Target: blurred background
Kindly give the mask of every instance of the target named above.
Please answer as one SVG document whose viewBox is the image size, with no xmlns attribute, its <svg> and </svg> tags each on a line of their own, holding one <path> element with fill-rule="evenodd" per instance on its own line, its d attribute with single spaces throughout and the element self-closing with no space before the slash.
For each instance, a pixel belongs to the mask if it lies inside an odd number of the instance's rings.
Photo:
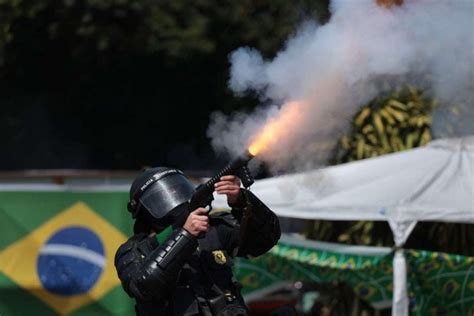
<svg viewBox="0 0 474 316">
<path fill-rule="evenodd" d="M 116 236 L 116 243 L 131 234 L 131 220 L 125 210 L 130 183 L 143 167 L 163 165 L 181 168 L 197 185 L 229 162 L 229 155 L 214 150 L 207 132 L 215 110 L 229 116 L 236 112 L 249 113 L 263 103 L 259 93 L 236 94 L 229 88 L 230 68 L 229 54 L 240 47 L 253 47 L 266 59 L 274 59 L 301 24 L 310 19 L 321 26 L 331 20 L 330 0 L 187 1 L 75 0 L 43 0 L 39 1 L 3 0 L 0 4 L 0 210 L 0 315 L 25 315 L 36 309 L 36 315 L 125 315 L 133 313 L 133 302 L 125 296 L 116 279 L 108 283 L 99 278 L 102 270 L 71 297 L 60 291 L 42 278 L 50 263 L 41 248 L 63 232 L 55 221 L 75 226 L 83 224 L 68 219 L 65 214 L 73 214 L 82 221 L 97 223 L 88 228 L 104 241 L 100 252 L 106 261 L 116 244 L 104 240 Z M 347 122 L 350 127 L 330 143 L 316 140 L 309 145 L 328 151 L 321 165 L 336 165 L 425 146 L 435 137 L 432 127 L 433 115 L 442 115 L 446 110 L 435 112 L 437 101 L 422 89 L 406 82 L 393 86 L 364 103 Z M 272 310 L 289 305 L 301 315 L 391 315 L 390 298 L 378 305 L 367 287 L 358 287 L 351 277 L 341 276 L 337 267 L 331 271 L 324 263 L 311 273 L 322 275 L 321 282 L 288 274 L 284 269 L 294 269 L 291 264 L 276 264 L 275 272 L 283 281 L 259 295 L 247 296 L 253 315 L 271 315 Z M 343 221 L 296 219 L 281 217 L 282 232 L 308 240 L 330 243 L 331 248 L 340 245 L 380 247 L 378 257 L 363 257 L 361 262 L 369 261 L 390 275 L 394 243 L 389 223 L 381 221 Z M 467 223 L 427 222 L 417 224 L 403 247 L 428 251 L 435 263 L 443 260 L 463 269 L 474 263 L 474 225 Z M 461 311 L 438 306 L 433 298 L 454 292 L 458 283 L 454 282 L 441 294 L 420 284 L 432 304 L 421 307 L 412 299 L 410 316 L 430 311 L 437 315 L 469 315 L 474 309 L 474 302 L 471 296 Z M 274 281 L 255 281 L 245 270 L 245 263 L 237 263 L 240 280 L 254 290 Z M 263 162 L 254 172 L 258 180 L 277 175 Z M 401 0 L 373 0 L 379 5 L 389 8 L 403 4 Z M 460 284 L 474 292 L 474 276 L 469 272 Z M 266 257 L 256 266 L 275 267 L 271 258 Z M 453 104 L 449 111 L 455 117 L 462 105 Z M 445 130 L 456 129 L 456 120 L 447 122 Z M 383 284 L 391 296 L 393 283 Z M 113 232 L 105 233 L 104 227 L 111 224 Z M 287 241 L 286 246 L 297 247 L 295 241 Z M 380 77 L 376 85 L 389 84 Z M 36 257 L 22 258 L 26 252 Z M 13 264 L 30 260 L 32 264 Z M 41 275 L 30 280 L 28 274 Z M 113 270 L 106 275 L 115 279 Z M 414 260 L 422 255 L 411 253 Z"/>
<path fill-rule="evenodd" d="M 218 160 L 206 135 L 210 114 L 217 110 L 227 113 L 254 108 L 258 103 L 258 97 L 236 97 L 228 87 L 230 64 L 228 54 L 240 46 L 249 46 L 257 48 L 270 58 L 275 55 L 299 23 L 309 17 L 324 21 L 329 18 L 328 1 L 242 1 L 236 2 L 196 1 L 191 4 L 187 1 L 72 1 L 6 1 L 1 4 L 0 70 L 1 142 L 4 149 L 0 164 L 1 170 L 75 168 L 79 169 L 138 170 L 145 165 L 171 165 L 188 170 L 209 170 Z"/>
</svg>

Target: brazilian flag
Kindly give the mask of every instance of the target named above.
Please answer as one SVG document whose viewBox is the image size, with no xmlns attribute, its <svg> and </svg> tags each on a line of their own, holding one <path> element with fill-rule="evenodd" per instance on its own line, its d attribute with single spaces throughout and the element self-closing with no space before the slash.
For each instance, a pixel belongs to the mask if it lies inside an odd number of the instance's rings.
<svg viewBox="0 0 474 316">
<path fill-rule="evenodd" d="M 134 315 L 134 301 L 126 295 L 121 287 L 113 262 L 116 249 L 132 234 L 132 221 L 126 210 L 128 196 L 127 192 L 105 192 L 23 191 L 7 192 L 0 192 L 0 315 Z"/>
</svg>

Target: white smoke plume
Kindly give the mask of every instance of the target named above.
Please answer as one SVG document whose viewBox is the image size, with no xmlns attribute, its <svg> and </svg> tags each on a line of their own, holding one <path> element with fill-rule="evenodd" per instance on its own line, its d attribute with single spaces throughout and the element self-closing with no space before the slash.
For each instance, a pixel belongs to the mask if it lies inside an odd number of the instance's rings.
<svg viewBox="0 0 474 316">
<path fill-rule="evenodd" d="M 401 6 L 384 7 L 377 4 L 375 0 L 332 0 L 330 21 L 323 25 L 307 22 L 295 34 L 273 60 L 264 60 L 259 52 L 252 48 L 244 47 L 233 52 L 230 57 L 231 69 L 230 88 L 238 95 L 253 90 L 261 96 L 262 107 L 251 114 L 237 114 L 227 117 L 221 114 L 214 114 L 208 132 L 215 150 L 238 154 L 248 147 L 250 139 L 272 118 L 276 118 L 296 101 L 299 105 L 297 111 L 301 114 L 294 117 L 290 125 L 284 125 L 284 132 L 260 158 L 272 163 L 276 169 L 304 169 L 324 160 L 331 146 L 348 125 L 349 120 L 361 106 L 382 91 L 370 83 L 382 76 L 410 78 L 421 75 L 430 77 L 434 96 L 444 102 L 461 104 L 470 114 L 474 112 L 474 0 L 405 0 Z M 471 128 L 468 132 L 474 134 L 474 116 L 464 116 L 464 127 Z M 317 139 L 327 147 L 307 146 L 314 143 Z"/>
</svg>

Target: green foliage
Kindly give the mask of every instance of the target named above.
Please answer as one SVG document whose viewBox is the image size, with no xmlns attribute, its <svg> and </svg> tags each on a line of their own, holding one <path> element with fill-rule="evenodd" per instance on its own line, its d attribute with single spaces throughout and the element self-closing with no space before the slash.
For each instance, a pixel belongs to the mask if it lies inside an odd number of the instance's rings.
<svg viewBox="0 0 474 316">
<path fill-rule="evenodd" d="M 283 41 L 304 18 L 302 12 L 309 12 L 310 17 L 317 8 L 321 18 L 325 18 L 327 11 L 324 1 L 309 2 L 305 1 L 290 2 L 281 0 L 273 1 L 229 1 L 221 2 L 209 0 L 188 1 L 180 0 L 155 1 L 113 0 L 45 0 L 39 1 L 3 0 L 0 3 L 0 49 L 3 62 L 5 55 L 15 41 L 30 40 L 32 36 L 43 43 L 50 41 L 61 41 L 63 45 L 68 45 L 72 56 L 79 56 L 84 53 L 125 51 L 144 54 L 161 52 L 168 56 L 184 58 L 197 54 L 209 54 L 214 52 L 223 44 L 251 45 L 268 54 L 276 53 Z"/>
<path fill-rule="evenodd" d="M 191 7 L 187 1 L 143 1 L 121 0 L 93 0 L 35 1 L 5 0 L 0 4 L 3 15 L 1 21 L 2 36 L 0 44 L 4 51 L 9 49 L 9 44 L 34 36 L 43 43 L 54 41 L 60 41 L 64 45 L 68 46 L 71 56 L 79 56 L 84 53 L 125 51 L 129 52 L 146 53 L 163 51 L 171 55 L 178 55 L 196 52 L 210 52 L 213 48 L 213 44 L 205 35 L 207 20 L 200 11 L 206 8 L 206 1 L 194 1 Z"/>
<path fill-rule="evenodd" d="M 424 97 L 422 92 L 411 86 L 404 86 L 394 90 L 389 96 L 378 96 L 362 108 L 354 117 L 351 134 L 343 136 L 340 140 L 332 163 L 340 163 L 372 157 L 403 150 L 410 149 L 427 144 L 431 139 L 430 129 L 431 125 L 431 111 L 434 105 L 434 101 Z"/>
</svg>

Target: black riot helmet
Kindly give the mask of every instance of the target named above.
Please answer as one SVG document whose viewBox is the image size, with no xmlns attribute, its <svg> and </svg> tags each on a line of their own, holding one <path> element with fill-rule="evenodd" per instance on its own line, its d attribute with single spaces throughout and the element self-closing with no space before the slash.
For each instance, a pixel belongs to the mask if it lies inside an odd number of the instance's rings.
<svg viewBox="0 0 474 316">
<path fill-rule="evenodd" d="M 132 214 L 133 218 L 143 221 L 151 221 L 150 225 L 155 228 L 162 229 L 170 225 L 178 223 L 187 217 L 188 207 L 188 202 L 191 198 L 195 188 L 180 170 L 163 167 L 156 167 L 147 169 L 135 179 L 131 186 L 130 193 L 130 200 L 128 204 L 128 209 Z"/>
</svg>

